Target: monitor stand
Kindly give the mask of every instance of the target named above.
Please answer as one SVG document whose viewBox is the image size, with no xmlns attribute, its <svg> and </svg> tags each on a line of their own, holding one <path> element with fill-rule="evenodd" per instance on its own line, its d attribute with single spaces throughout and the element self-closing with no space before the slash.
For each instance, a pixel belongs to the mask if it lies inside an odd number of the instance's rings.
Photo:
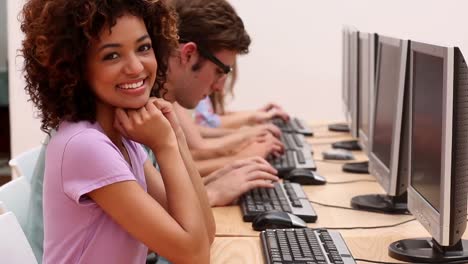
<svg viewBox="0 0 468 264">
<path fill-rule="evenodd" d="M 346 141 L 342 141 L 336 142 L 332 144 L 332 148 L 345 149 L 345 150 L 356 151 L 362 150 L 357 140 L 350 140 Z"/>
<path fill-rule="evenodd" d="M 408 214 L 407 205 L 407 191 L 401 195 L 397 196 L 392 196 L 380 194 L 376 194 L 364 195 L 356 196 L 351 199 L 351 206 L 356 209 L 365 211 L 369 211 L 381 213 L 396 214 Z"/>
<path fill-rule="evenodd" d="M 354 173 L 365 174 L 369 174 L 369 162 L 367 161 L 363 162 L 358 162 L 348 163 L 344 164 L 342 168 L 343 172 Z"/>
<path fill-rule="evenodd" d="M 397 241 L 390 244 L 388 253 L 390 257 L 403 261 L 410 262 L 439 263 L 448 263 L 457 261 L 461 263 L 460 261 L 468 261 L 468 240 L 459 240 L 454 246 L 441 246 L 432 238 L 415 238 L 413 239 L 406 239 Z"/>
<path fill-rule="evenodd" d="M 328 125 L 328 130 L 334 132 L 350 132 L 350 130 L 348 124 L 344 123 L 335 123 L 337 124 L 332 124 Z"/>
</svg>

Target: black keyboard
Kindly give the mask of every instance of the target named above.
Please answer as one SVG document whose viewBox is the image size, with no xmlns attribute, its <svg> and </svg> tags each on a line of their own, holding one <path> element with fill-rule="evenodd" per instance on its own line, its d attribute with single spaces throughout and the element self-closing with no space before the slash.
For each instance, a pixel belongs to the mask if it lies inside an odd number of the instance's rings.
<svg viewBox="0 0 468 264">
<path fill-rule="evenodd" d="M 264 256 L 267 264 L 327 264 L 331 263 L 338 264 L 354 264 L 356 263 L 340 233 L 335 231 L 329 231 L 325 229 L 318 229 L 305 228 L 301 229 L 268 229 L 260 233 L 260 237 Z"/>
<path fill-rule="evenodd" d="M 293 132 L 283 132 L 280 139 L 285 146 L 286 149 L 301 149 L 306 148 L 310 150 L 311 152 L 311 147 L 310 145 L 302 134 Z"/>
<path fill-rule="evenodd" d="M 260 213 L 273 210 L 282 211 L 294 214 L 310 224 L 317 220 L 317 215 L 300 184 L 284 181 L 283 183 L 279 182 L 275 183 L 275 188 L 259 188 L 251 190 L 242 196 L 240 200 L 240 205 L 243 216 L 243 221 L 250 222 Z"/>
<path fill-rule="evenodd" d="M 313 159 L 310 149 L 304 148 L 302 149 L 286 149 L 283 155 L 276 157 L 271 155 L 266 159 L 274 168 L 278 170 L 278 175 L 281 177 L 286 176 L 284 175 L 296 168 L 316 170 L 316 165 Z"/>
<path fill-rule="evenodd" d="M 308 127 L 306 123 L 297 118 L 290 118 L 290 120 L 286 122 L 280 118 L 274 118 L 273 120 L 272 118 L 272 123 L 279 127 L 283 132 L 293 132 L 302 134 L 306 136 L 313 136 L 313 134 L 312 130 Z"/>
</svg>

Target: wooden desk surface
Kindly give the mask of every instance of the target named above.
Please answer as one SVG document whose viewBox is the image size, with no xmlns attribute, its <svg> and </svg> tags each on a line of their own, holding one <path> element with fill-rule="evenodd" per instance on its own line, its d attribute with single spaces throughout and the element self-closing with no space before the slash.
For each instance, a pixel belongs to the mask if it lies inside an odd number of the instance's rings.
<svg viewBox="0 0 468 264">
<path fill-rule="evenodd" d="M 215 264 L 261 264 L 265 263 L 264 260 L 259 237 L 217 237 L 214 242 L 211 251 L 211 262 Z M 400 262 L 393 259 L 388 256 L 388 245 L 393 242 L 406 237 L 404 235 L 394 234 L 392 235 L 371 235 L 363 237 L 344 237 L 346 243 L 354 258 L 394 262 Z M 356 261 L 359 263 L 366 263 L 364 262 Z"/>
<path fill-rule="evenodd" d="M 328 184 L 320 186 L 302 186 L 310 200 L 326 204 L 344 206 L 349 207 L 351 198 L 357 195 L 370 194 L 382 194 L 385 192 L 370 174 L 351 174 L 342 172 L 342 165 L 346 162 L 336 161 L 323 161 L 321 152 L 331 148 L 330 144 L 337 141 L 352 139 L 349 134 L 328 132 L 326 123 L 317 123 L 312 126 L 315 136 L 307 139 L 312 145 L 317 165 L 317 172 L 327 178 Z M 264 263 L 263 257 L 260 246 L 259 233 L 251 228 L 251 223 L 242 222 L 242 216 L 239 206 L 213 208 L 217 227 L 216 238 L 212 248 L 212 263 Z M 388 244 L 401 239 L 419 237 L 429 237 L 428 232 L 415 220 L 395 227 L 368 229 L 355 229 L 349 230 L 339 229 L 354 257 L 373 260 L 397 262 L 388 256 Z M 392 215 L 333 208 L 312 204 L 318 215 L 318 221 L 307 226 L 312 227 L 339 228 L 348 227 L 370 227 L 396 224 L 414 218 L 410 215 Z M 367 156 L 361 152 L 353 152 L 357 161 L 367 161 Z M 351 180 L 368 180 L 372 182 L 359 182 L 344 184 L 336 183 Z M 468 233 L 463 236 L 468 239 Z"/>
<path fill-rule="evenodd" d="M 351 198 L 358 195 L 369 194 L 384 194 L 383 190 L 373 177 L 367 174 L 355 174 L 343 173 L 341 168 L 344 162 L 331 162 L 327 161 L 321 162 L 317 161 L 318 173 L 327 178 L 328 184 L 319 186 L 303 186 L 303 187 L 310 200 L 322 203 L 349 207 Z M 395 224 L 411 218 L 411 216 L 399 215 L 388 215 L 350 210 L 332 208 L 314 204 L 312 204 L 318 215 L 318 221 L 313 224 L 309 224 L 310 227 L 342 227 L 365 226 L 375 226 Z M 236 205 L 232 206 L 213 208 L 217 229 L 217 235 L 243 236 L 250 235 L 257 235 L 258 231 L 253 231 L 250 223 L 243 222 L 240 207 Z M 329 142 L 328 144 L 318 145 L 313 144 L 314 155 L 318 155 L 324 150 L 330 147 Z M 339 182 L 351 180 L 369 180 L 375 182 L 360 182 L 341 184 Z M 356 152 L 359 161 L 368 160 L 364 154 Z"/>
</svg>

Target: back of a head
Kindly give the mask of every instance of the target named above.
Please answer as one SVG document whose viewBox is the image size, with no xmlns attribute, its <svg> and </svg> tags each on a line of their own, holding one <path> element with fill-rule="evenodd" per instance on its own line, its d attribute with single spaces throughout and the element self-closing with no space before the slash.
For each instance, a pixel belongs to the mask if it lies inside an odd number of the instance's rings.
<svg viewBox="0 0 468 264">
<path fill-rule="evenodd" d="M 172 0 L 169 2 L 174 8 L 179 18 L 178 25 L 179 36 L 181 40 L 192 41 L 204 47 L 212 52 L 216 52 L 224 49 L 236 51 L 241 54 L 247 54 L 251 42 L 250 38 L 244 27 L 243 21 L 237 14 L 233 7 L 225 0 Z"/>
</svg>

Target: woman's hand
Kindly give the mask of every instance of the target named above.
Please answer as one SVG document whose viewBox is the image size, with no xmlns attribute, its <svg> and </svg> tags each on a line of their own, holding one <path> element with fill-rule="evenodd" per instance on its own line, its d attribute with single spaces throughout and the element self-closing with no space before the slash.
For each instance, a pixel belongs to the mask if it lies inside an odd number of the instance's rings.
<svg viewBox="0 0 468 264">
<path fill-rule="evenodd" d="M 126 137 L 132 140 L 146 145 L 155 151 L 157 151 L 169 147 L 177 147 L 177 140 L 173 128 L 173 123 L 178 121 L 172 117 L 171 112 L 173 115 L 172 107 L 151 98 L 146 105 L 139 109 L 133 110 L 125 110 L 120 108 L 116 108 L 114 124 L 115 128 Z"/>
</svg>

